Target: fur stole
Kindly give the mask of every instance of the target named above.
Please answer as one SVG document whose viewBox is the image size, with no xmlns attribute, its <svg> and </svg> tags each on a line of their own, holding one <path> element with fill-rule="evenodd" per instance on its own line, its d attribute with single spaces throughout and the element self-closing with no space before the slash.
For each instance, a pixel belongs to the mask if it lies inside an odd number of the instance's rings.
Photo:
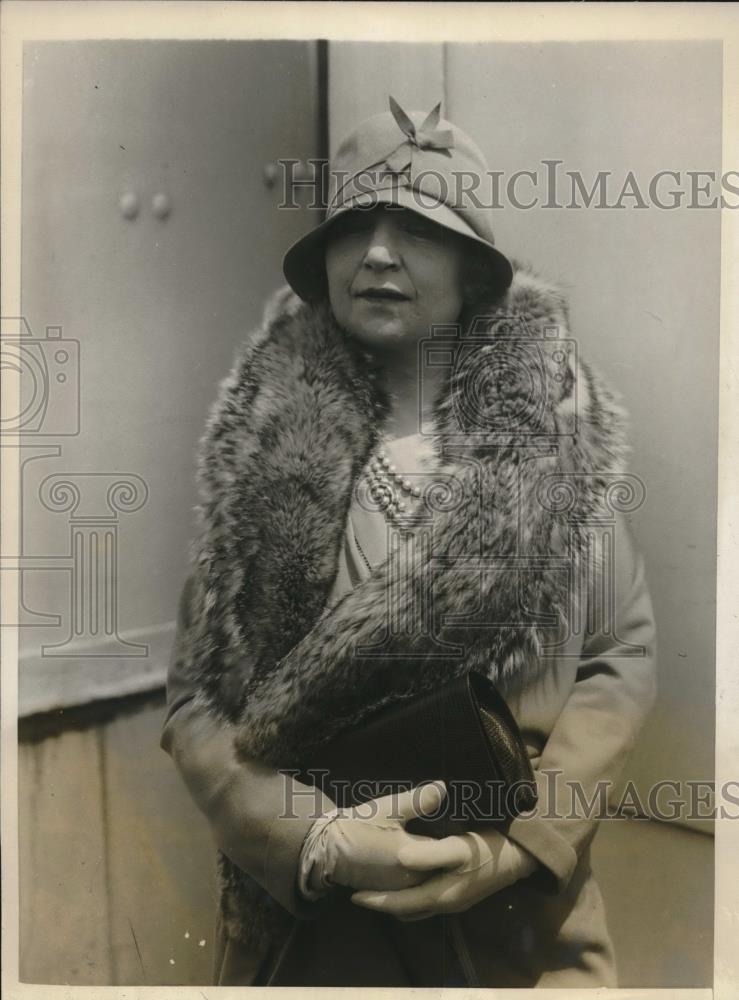
<svg viewBox="0 0 739 1000">
<path fill-rule="evenodd" d="M 542 669 L 542 648 L 569 613 L 573 575 L 568 571 L 586 556 L 588 527 L 607 507 L 625 466 L 625 416 L 613 392 L 583 359 L 570 335 L 564 296 L 519 265 L 510 289 L 500 300 L 470 312 L 459 330 L 435 334 L 433 348 L 445 374 L 430 430 L 443 470 L 427 496 L 432 511 L 401 558 L 396 552 L 331 610 L 325 604 L 334 579 L 352 491 L 372 450 L 389 407 L 377 362 L 336 324 L 326 304 L 308 306 L 284 290 L 269 305 L 262 326 L 249 335 L 219 393 L 201 443 L 199 531 L 194 547 L 194 603 L 183 663 L 211 711 L 237 725 L 237 750 L 279 768 L 300 767 L 301 753 L 388 702 L 411 697 L 468 669 L 483 671 L 505 689 L 506 680 Z M 222 911 L 229 933 L 246 944 L 262 944 L 288 928 L 292 918 L 253 881 L 221 855 Z"/>
</svg>

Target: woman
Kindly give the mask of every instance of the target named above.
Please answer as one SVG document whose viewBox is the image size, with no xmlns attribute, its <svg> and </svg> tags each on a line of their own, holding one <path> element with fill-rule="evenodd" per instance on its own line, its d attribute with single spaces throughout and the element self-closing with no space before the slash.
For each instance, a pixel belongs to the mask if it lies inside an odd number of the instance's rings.
<svg viewBox="0 0 739 1000">
<path fill-rule="evenodd" d="M 617 777 L 655 698 L 654 627 L 642 560 L 635 551 L 625 524 L 623 413 L 569 338 L 562 295 L 495 249 L 489 213 L 465 193 L 460 177 L 487 177 L 485 159 L 468 136 L 434 112 L 407 116 L 391 99 L 391 112 L 366 120 L 345 140 L 334 159 L 326 220 L 287 252 L 284 269 L 292 290 L 279 293 L 223 384 L 201 447 L 201 529 L 182 606 L 168 684 L 168 715 L 162 740 L 211 825 L 220 851 L 221 899 L 215 972 L 218 984 L 557 987 L 616 985 L 614 956 L 588 854 L 598 819 L 565 796 L 571 781 L 586 802 Z M 380 706 L 414 696 L 470 669 L 486 673 L 506 696 L 526 743 L 539 791 L 538 809 L 498 830 L 479 828 L 439 840 L 408 832 L 407 821 L 434 812 L 446 790 L 432 783 L 396 799 L 375 799 L 371 813 L 343 809 L 294 777 L 304 753 Z"/>
</svg>

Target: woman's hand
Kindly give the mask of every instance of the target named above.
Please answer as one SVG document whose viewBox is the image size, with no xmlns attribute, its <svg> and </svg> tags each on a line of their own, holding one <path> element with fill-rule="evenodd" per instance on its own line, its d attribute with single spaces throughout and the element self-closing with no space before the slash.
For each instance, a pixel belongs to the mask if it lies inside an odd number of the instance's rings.
<svg viewBox="0 0 739 1000">
<path fill-rule="evenodd" d="M 351 896 L 352 901 L 358 905 L 393 915 L 404 921 L 424 919 L 437 914 L 462 912 L 492 894 L 531 874 L 539 864 L 532 855 L 496 831 L 475 832 L 438 839 L 420 838 L 424 843 L 410 844 L 400 850 L 399 861 L 408 870 L 422 872 L 443 869 L 416 886 L 388 892 L 358 891 Z"/>
<path fill-rule="evenodd" d="M 428 878 L 428 868 L 403 862 L 406 855 L 412 862 L 420 856 L 411 850 L 421 845 L 435 843 L 433 838 L 407 833 L 404 828 L 409 819 L 431 815 L 437 811 L 447 791 L 442 781 L 419 786 L 407 792 L 375 798 L 356 807 L 337 810 L 339 816 L 329 820 L 320 835 L 323 840 L 308 883 L 310 888 L 319 890 L 335 883 L 359 890 L 394 890 L 416 885 Z"/>
</svg>

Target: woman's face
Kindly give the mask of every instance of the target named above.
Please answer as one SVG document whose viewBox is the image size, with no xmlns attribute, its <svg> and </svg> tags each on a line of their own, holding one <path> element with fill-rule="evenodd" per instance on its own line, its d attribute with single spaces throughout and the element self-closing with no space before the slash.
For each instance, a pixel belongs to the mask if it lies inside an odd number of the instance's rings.
<svg viewBox="0 0 739 1000">
<path fill-rule="evenodd" d="M 458 319 L 463 305 L 462 279 L 463 239 L 409 209 L 378 206 L 370 210 L 352 210 L 338 218 L 331 229 L 326 254 L 326 267 L 330 303 L 338 323 L 353 336 L 370 348 L 409 348 L 429 334 L 431 325 L 455 323 Z"/>
</svg>

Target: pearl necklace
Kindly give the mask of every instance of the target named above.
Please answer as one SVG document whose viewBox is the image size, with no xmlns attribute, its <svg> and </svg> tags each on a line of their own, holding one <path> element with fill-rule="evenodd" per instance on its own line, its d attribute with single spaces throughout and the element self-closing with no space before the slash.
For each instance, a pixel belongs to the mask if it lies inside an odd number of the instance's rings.
<svg viewBox="0 0 739 1000">
<path fill-rule="evenodd" d="M 387 521 L 397 527 L 403 528 L 403 523 L 414 510 L 408 507 L 419 509 L 422 490 L 416 486 L 398 470 L 383 447 L 378 447 L 371 457 L 365 470 L 365 475 L 370 495 L 382 511 Z"/>
</svg>

